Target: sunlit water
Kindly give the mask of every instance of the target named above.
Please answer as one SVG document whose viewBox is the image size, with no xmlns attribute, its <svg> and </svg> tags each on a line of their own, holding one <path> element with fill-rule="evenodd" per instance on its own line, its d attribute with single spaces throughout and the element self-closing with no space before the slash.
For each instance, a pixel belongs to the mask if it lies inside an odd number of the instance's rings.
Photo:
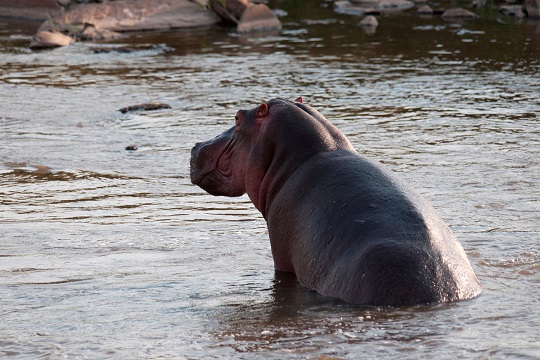
<svg viewBox="0 0 540 360">
<path fill-rule="evenodd" d="M 452 25 L 437 18 L 420 19 L 413 14 L 381 17 L 377 34 L 368 36 L 356 25 L 358 18 L 339 15 L 317 3 L 301 11 L 292 1 L 273 4 L 288 11 L 282 33 L 256 37 L 239 37 L 224 29 L 133 34 L 113 46 L 140 46 L 134 53 L 94 53 L 93 48 L 113 44 L 81 44 L 42 53 L 26 50 L 33 28 L 2 20 L 0 27 L 0 355 L 24 358 L 314 358 L 319 359 L 398 358 L 478 358 L 483 359 L 540 358 L 540 84 L 540 39 L 538 22 L 516 22 L 493 13 L 488 19 Z M 459 237 L 485 290 L 478 299 L 453 304 L 394 309 L 355 307 L 311 293 L 289 277 L 274 274 L 265 222 L 246 197 L 235 199 L 210 197 L 189 182 L 189 151 L 195 142 L 209 139 L 231 126 L 236 111 L 278 96 L 292 99 L 300 95 L 342 129 L 359 151 L 386 164 L 428 198 Z M 121 114 L 118 109 L 150 100 L 171 104 L 172 110 Z M 137 151 L 124 150 L 128 145 L 137 145 Z"/>
</svg>

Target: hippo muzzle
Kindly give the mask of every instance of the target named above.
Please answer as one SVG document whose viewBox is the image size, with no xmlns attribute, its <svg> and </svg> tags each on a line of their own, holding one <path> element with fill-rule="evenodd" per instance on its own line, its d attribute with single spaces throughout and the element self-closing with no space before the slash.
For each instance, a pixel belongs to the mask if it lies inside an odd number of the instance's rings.
<svg viewBox="0 0 540 360">
<path fill-rule="evenodd" d="M 235 186 L 233 166 L 231 162 L 231 158 L 234 153 L 232 138 L 234 127 L 233 127 L 215 138 L 204 142 L 200 142 L 195 144 L 191 151 L 190 168 L 190 177 L 193 184 L 198 186 L 212 195 L 233 196 L 242 196 L 246 191 Z"/>
</svg>

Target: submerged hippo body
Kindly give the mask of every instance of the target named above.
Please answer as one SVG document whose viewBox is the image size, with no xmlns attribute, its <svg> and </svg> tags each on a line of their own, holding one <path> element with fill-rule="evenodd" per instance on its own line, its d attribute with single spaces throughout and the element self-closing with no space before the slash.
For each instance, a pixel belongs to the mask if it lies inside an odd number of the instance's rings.
<svg viewBox="0 0 540 360">
<path fill-rule="evenodd" d="M 344 135 L 317 111 L 301 102 L 300 97 L 296 102 L 274 99 L 251 110 L 241 110 L 237 113 L 235 126 L 213 140 L 196 144 L 192 150 L 191 181 L 213 195 L 238 196 L 246 193 L 267 221 L 273 257 L 276 269 L 295 273 L 302 284 L 324 295 L 339 298 L 349 303 L 398 306 L 453 301 L 475 297 L 482 291 L 461 244 L 428 202 L 383 166 L 357 153 Z"/>
</svg>

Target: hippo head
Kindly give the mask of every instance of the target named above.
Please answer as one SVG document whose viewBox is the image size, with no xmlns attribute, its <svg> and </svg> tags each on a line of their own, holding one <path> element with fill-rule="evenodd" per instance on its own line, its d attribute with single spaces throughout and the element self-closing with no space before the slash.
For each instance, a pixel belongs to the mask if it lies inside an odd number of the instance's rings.
<svg viewBox="0 0 540 360">
<path fill-rule="evenodd" d="M 213 139 L 195 144 L 191 152 L 191 182 L 213 195 L 235 197 L 247 193 L 251 200 L 264 216 L 268 193 L 275 193 L 289 175 L 308 158 L 318 152 L 340 149 L 354 150 L 345 136 L 316 110 L 302 103 L 302 97 L 293 102 L 282 99 L 274 99 L 251 110 L 239 110 L 235 116 L 236 125 Z"/>
</svg>

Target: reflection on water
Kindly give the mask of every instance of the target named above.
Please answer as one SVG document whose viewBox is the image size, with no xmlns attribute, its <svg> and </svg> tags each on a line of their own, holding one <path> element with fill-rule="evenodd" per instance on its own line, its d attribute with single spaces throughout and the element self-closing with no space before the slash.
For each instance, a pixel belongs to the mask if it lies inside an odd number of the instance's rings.
<svg viewBox="0 0 540 360">
<path fill-rule="evenodd" d="M 437 356 L 443 358 L 539 358 L 539 276 L 540 140 L 538 85 L 540 35 L 537 21 L 516 21 L 488 11 L 482 19 L 455 24 L 411 14 L 381 16 L 376 33 L 368 36 L 357 26 L 358 18 L 333 13 L 326 1 L 307 7 L 291 1 L 274 1 L 272 7 L 287 10 L 282 33 L 248 37 L 231 34 L 226 28 L 158 33 L 134 33 L 114 44 L 83 43 L 47 52 L 30 52 L 27 48 L 34 27 L 0 19 L 0 213 L 0 267 L 2 336 L 0 354 L 13 357 L 164 358 L 420 358 Z M 459 237 L 485 290 L 479 298 L 455 304 L 394 309 L 350 306 L 307 290 L 286 274 L 274 273 L 265 223 L 246 197 L 232 199 L 211 197 L 189 183 L 189 151 L 195 142 L 213 137 L 231 126 L 235 112 L 277 96 L 292 98 L 301 95 L 345 132 L 357 149 L 398 172 L 431 201 Z M 172 106 L 170 110 L 121 114 L 117 109 L 149 101 L 149 97 Z M 95 50 L 104 47 L 133 47 L 133 52 Z M 125 151 L 127 145 L 137 145 L 138 151 Z"/>
</svg>

